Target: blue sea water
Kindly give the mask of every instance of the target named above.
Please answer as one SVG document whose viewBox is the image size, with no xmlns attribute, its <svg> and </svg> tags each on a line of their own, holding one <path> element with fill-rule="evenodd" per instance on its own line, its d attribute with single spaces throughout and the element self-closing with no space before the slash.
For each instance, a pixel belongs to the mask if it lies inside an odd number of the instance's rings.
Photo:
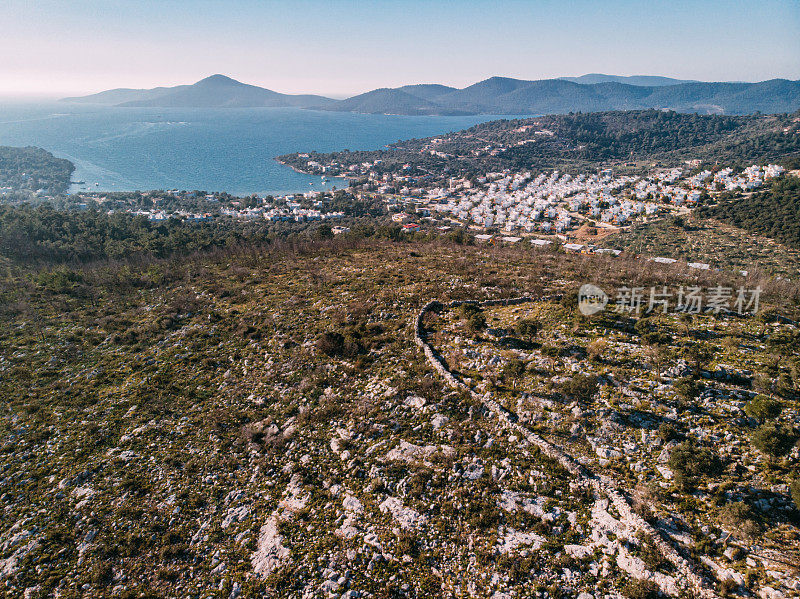
<svg viewBox="0 0 800 599">
<path fill-rule="evenodd" d="M 300 174 L 274 161 L 276 155 L 298 151 L 371 150 L 399 140 L 443 134 L 496 118 L 488 115 L 462 117 L 368 115 L 304 110 L 290 108 L 208 109 L 127 108 L 91 106 L 53 102 L 36 104 L 0 103 L 0 145 L 22 146 L 36 145 L 76 164 L 73 181 L 86 181 L 85 185 L 71 187 L 72 191 L 89 190 L 104 191 L 170 189 L 225 191 L 236 195 L 293 193 L 344 185 L 342 180 L 332 180 L 326 185 L 317 177 Z"/>
</svg>

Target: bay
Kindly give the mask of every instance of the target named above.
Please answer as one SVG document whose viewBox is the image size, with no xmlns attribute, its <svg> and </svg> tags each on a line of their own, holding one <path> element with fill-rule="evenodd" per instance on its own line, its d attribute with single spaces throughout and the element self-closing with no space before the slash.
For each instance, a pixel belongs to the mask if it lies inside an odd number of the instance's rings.
<svg viewBox="0 0 800 599">
<path fill-rule="evenodd" d="M 398 140 L 444 134 L 500 117 L 488 115 L 461 117 L 376 115 L 314 111 L 292 108 L 130 108 L 82 105 L 50 102 L 33 104 L 0 103 L 0 145 L 41 147 L 76 164 L 73 181 L 84 181 L 84 185 L 73 185 L 71 191 L 118 191 L 166 189 L 225 191 L 235 195 L 295 193 L 343 186 L 343 180 L 332 179 L 326 184 L 318 177 L 301 174 L 276 162 L 275 156 L 298 151 L 374 150 Z"/>
</svg>

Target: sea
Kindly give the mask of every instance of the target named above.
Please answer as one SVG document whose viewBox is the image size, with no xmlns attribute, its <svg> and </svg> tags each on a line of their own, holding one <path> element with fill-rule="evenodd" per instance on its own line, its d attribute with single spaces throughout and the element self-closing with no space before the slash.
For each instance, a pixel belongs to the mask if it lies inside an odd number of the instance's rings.
<svg viewBox="0 0 800 599">
<path fill-rule="evenodd" d="M 340 178 L 324 182 L 320 177 L 301 174 L 275 161 L 275 156 L 298 151 L 374 150 L 400 140 L 439 135 L 502 117 L 487 115 L 458 117 L 374 115 L 318 111 L 290 108 L 130 108 L 48 102 L 42 103 L 6 103 L 0 103 L 0 145 L 41 147 L 74 163 L 76 168 L 71 191 L 121 191 L 166 189 L 224 191 L 234 195 L 265 194 L 279 195 L 342 187 L 347 183 Z"/>
</svg>

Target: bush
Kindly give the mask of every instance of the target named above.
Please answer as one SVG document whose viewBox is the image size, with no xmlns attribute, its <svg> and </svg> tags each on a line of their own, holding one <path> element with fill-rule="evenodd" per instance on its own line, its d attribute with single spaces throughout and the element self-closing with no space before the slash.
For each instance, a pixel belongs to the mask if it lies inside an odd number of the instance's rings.
<svg viewBox="0 0 800 599">
<path fill-rule="evenodd" d="M 659 438 L 661 439 L 663 443 L 667 443 L 667 442 L 680 439 L 681 437 L 680 431 L 671 423 L 664 422 L 659 426 L 658 433 Z"/>
<path fill-rule="evenodd" d="M 330 331 L 322 334 L 317 342 L 317 349 L 328 356 L 338 356 L 343 354 L 345 341 L 344 336 L 337 332 L 330 332 Z"/>
<path fill-rule="evenodd" d="M 338 332 L 333 331 L 329 331 L 322 334 L 317 341 L 317 349 L 323 353 L 332 357 L 336 356 L 343 357 L 354 358 L 365 352 L 365 348 L 360 341 L 345 336 Z"/>
<path fill-rule="evenodd" d="M 703 476 L 709 476 L 720 473 L 722 466 L 719 458 L 708 449 L 699 447 L 690 442 L 685 442 L 673 450 L 668 463 L 673 472 L 676 485 L 683 491 L 691 491 Z"/>
<path fill-rule="evenodd" d="M 684 377 L 679 379 L 674 383 L 673 388 L 683 402 L 691 402 L 699 396 L 700 389 L 697 381 L 690 377 Z"/>
<path fill-rule="evenodd" d="M 597 339 L 589 344 L 587 347 L 587 352 L 589 359 L 593 362 L 600 362 L 602 358 L 602 355 L 605 351 L 607 347 L 607 342 L 603 339 Z"/>
<path fill-rule="evenodd" d="M 579 401 L 588 401 L 596 392 L 598 388 L 597 380 L 595 376 L 576 374 L 572 379 L 563 383 L 560 388 L 563 394 L 572 399 Z"/>
<path fill-rule="evenodd" d="M 502 374 L 504 380 L 511 380 L 513 384 L 514 388 L 516 388 L 516 383 L 524 374 L 526 369 L 525 364 L 520 360 L 516 359 L 510 361 L 503 367 Z"/>
<path fill-rule="evenodd" d="M 532 319 L 522 319 L 515 324 L 515 331 L 519 336 L 528 340 L 528 341 L 532 341 L 538 333 L 540 329 L 540 326 L 538 322 Z"/>
<path fill-rule="evenodd" d="M 720 514 L 720 518 L 722 522 L 729 530 L 739 532 L 746 537 L 753 538 L 760 532 L 760 526 L 751 507 L 743 502 L 735 502 L 725 505 Z"/>
<path fill-rule="evenodd" d="M 754 399 L 747 403 L 744 410 L 747 415 L 756 419 L 763 423 L 767 419 L 773 419 L 778 417 L 782 411 L 782 407 L 780 402 L 771 399 L 763 395 L 757 395 Z"/>
<path fill-rule="evenodd" d="M 778 458 L 787 455 L 791 450 L 797 441 L 797 436 L 795 432 L 789 428 L 772 423 L 760 426 L 752 435 L 752 440 L 755 447 L 762 453 L 772 458 Z"/>
<path fill-rule="evenodd" d="M 472 333 L 477 333 L 485 329 L 487 325 L 485 318 L 482 312 L 478 312 L 470 315 L 467 320 L 467 330 Z"/>
</svg>

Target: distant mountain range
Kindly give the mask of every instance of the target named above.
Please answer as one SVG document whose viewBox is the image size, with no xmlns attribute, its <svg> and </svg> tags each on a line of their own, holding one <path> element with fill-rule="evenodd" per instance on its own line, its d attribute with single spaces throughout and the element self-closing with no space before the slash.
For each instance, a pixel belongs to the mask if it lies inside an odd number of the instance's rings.
<svg viewBox="0 0 800 599">
<path fill-rule="evenodd" d="M 500 77 L 493 77 L 462 89 L 436 84 L 409 85 L 397 88 L 382 88 L 341 100 L 315 95 L 289 95 L 242 83 L 222 75 L 213 75 L 194 84 L 141 90 L 131 89 L 115 89 L 88 96 L 67 98 L 63 101 L 131 107 L 290 107 L 358 113 L 410 115 L 463 115 L 484 114 L 513 115 L 608 111 L 612 110 L 667 109 L 684 112 L 735 114 L 791 112 L 800 108 L 800 81 L 774 79 L 755 83 L 707 82 L 691 81 L 652 76 L 627 77 L 589 73 L 580 77 L 530 81 Z"/>
<path fill-rule="evenodd" d="M 116 89 L 81 97 L 66 98 L 61 101 L 101 104 L 129 107 L 279 107 L 324 108 L 338 101 L 315 95 L 288 95 L 240 82 L 226 76 L 217 74 L 201 80 L 194 84 L 171 87 L 161 87 L 150 89 Z"/>
</svg>

